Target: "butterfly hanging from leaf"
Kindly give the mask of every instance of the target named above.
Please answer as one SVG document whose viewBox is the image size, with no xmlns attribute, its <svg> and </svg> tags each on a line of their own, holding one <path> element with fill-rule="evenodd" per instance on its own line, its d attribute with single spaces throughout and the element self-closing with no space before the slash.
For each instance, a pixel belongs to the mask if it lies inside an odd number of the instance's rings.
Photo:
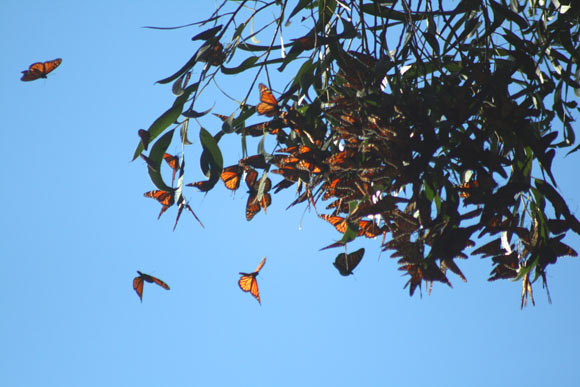
<svg viewBox="0 0 580 387">
<path fill-rule="evenodd" d="M 136 272 L 140 275 L 135 277 L 133 281 L 133 287 L 142 302 L 144 282 L 154 283 L 162 287 L 167 290 L 170 290 L 170 287 L 166 283 L 159 279 L 150 275 L 142 273 L 139 271 Z"/>
<path fill-rule="evenodd" d="M 263 207 L 265 213 L 267 208 L 271 203 L 271 196 L 268 192 L 271 188 L 271 180 L 268 178 L 265 179 L 262 196 L 259 200 L 259 191 L 261 179 L 259 181 L 257 171 L 252 169 L 247 172 L 246 179 L 246 183 L 249 189 L 249 195 L 246 208 L 246 218 L 249 222 Z"/>
<path fill-rule="evenodd" d="M 259 264 L 254 272 L 250 273 L 245 273 L 241 272 L 239 273 L 241 276 L 238 282 L 238 284 L 242 291 L 249 292 L 255 297 L 257 301 L 261 304 L 258 286 L 256 277 L 257 277 L 260 271 L 264 265 L 266 261 L 266 257 L 264 257 Z"/>
<path fill-rule="evenodd" d="M 41 78 L 47 78 L 47 75 L 55 69 L 61 64 L 62 60 L 60 57 L 56 59 L 44 62 L 37 62 L 30 65 L 28 70 L 21 71 L 23 74 L 21 78 L 22 81 L 32 81 Z"/>
<path fill-rule="evenodd" d="M 278 103 L 276 99 L 273 95 L 271 91 L 268 87 L 261 83 L 259 85 L 260 99 L 260 103 L 256 106 L 256 110 L 259 115 L 264 115 L 268 117 L 274 117 L 278 112 Z"/>
<path fill-rule="evenodd" d="M 347 276 L 353 274 L 352 270 L 359 264 L 362 259 L 364 255 L 364 248 L 362 248 L 350 254 L 343 253 L 339 254 L 336 258 L 333 264 L 337 269 L 342 276 Z"/>
</svg>

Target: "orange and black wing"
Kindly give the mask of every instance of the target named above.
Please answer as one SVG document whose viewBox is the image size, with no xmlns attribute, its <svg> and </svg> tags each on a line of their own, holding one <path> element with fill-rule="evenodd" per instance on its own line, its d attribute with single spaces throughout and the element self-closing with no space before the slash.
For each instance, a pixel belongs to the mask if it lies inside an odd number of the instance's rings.
<svg viewBox="0 0 580 387">
<path fill-rule="evenodd" d="M 144 280 L 149 283 L 154 283 L 162 287 L 167 290 L 170 290 L 170 287 L 163 281 L 153 276 L 146 274 L 142 273 L 138 271 L 138 272 L 142 278 Z"/>
<path fill-rule="evenodd" d="M 176 174 L 179 171 L 180 167 L 179 158 L 176 156 L 166 153 L 165 153 L 163 157 L 163 158 L 167 163 L 169 165 L 173 172 L 172 179 L 172 184 L 173 184 Z"/>
<path fill-rule="evenodd" d="M 22 81 L 32 81 L 41 78 L 46 78 L 48 74 L 58 67 L 61 63 L 62 59 L 58 58 L 53 60 L 44 62 L 37 62 L 30 65 L 28 70 L 22 71 L 23 74 L 21 78 Z"/>
<path fill-rule="evenodd" d="M 243 274 L 238 282 L 239 287 L 245 292 L 249 292 L 255 297 L 257 301 L 261 304 L 257 280 L 255 276 L 250 274 L 245 275 Z"/>
<path fill-rule="evenodd" d="M 260 103 L 257 105 L 256 110 L 259 115 L 264 115 L 270 117 L 275 116 L 278 110 L 278 103 L 276 99 L 273 95 L 270 89 L 265 85 L 260 83 L 259 85 L 260 97 Z"/>
<path fill-rule="evenodd" d="M 161 190 L 155 190 L 144 193 L 145 197 L 153 198 L 162 204 L 162 208 L 159 214 L 158 218 L 170 207 L 174 204 L 174 193 L 172 192 Z"/>
<path fill-rule="evenodd" d="M 259 294 L 259 290 L 256 278 L 266 261 L 266 256 L 260 262 L 256 269 L 253 273 L 239 273 L 242 275 L 238 283 L 239 287 L 245 292 L 250 292 L 257 300 L 261 304 L 260 296 Z"/>
<path fill-rule="evenodd" d="M 142 298 L 144 281 L 141 275 L 137 277 L 135 277 L 133 281 L 133 287 L 142 302 Z"/>
<path fill-rule="evenodd" d="M 259 187 L 258 173 L 254 170 L 250 170 L 246 176 L 246 183 L 249 189 L 249 195 L 246 207 L 246 217 L 249 222 L 259 211 L 262 207 L 266 213 L 267 208 L 271 203 L 271 196 L 268 192 L 271 188 L 271 180 L 267 177 L 264 184 L 264 189 L 262 195 L 262 197 L 259 201 L 257 200 Z"/>
<path fill-rule="evenodd" d="M 241 179 L 243 172 L 243 167 L 237 165 L 233 165 L 223 169 L 220 177 L 227 189 L 234 190 L 234 191 L 238 189 L 240 185 Z"/>
<path fill-rule="evenodd" d="M 364 248 L 362 248 L 350 254 L 342 253 L 337 256 L 333 264 L 337 269 L 341 275 L 346 276 L 353 274 L 352 270 L 359 264 L 362 259 L 364 255 Z"/>
<path fill-rule="evenodd" d="M 333 225 L 336 229 L 338 232 L 342 233 L 346 232 L 348 226 L 346 220 L 342 217 L 323 214 L 324 215 L 319 215 L 321 218 L 327 221 Z"/>
</svg>

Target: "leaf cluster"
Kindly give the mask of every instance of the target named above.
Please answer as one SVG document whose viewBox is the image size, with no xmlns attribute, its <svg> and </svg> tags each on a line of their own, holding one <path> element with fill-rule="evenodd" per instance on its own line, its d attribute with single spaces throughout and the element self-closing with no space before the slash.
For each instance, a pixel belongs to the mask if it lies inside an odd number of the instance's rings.
<svg viewBox="0 0 580 387">
<path fill-rule="evenodd" d="M 182 192 L 182 181 L 175 190 L 162 181 L 159 165 L 173 135 L 172 123 L 181 128 L 181 143 L 186 146 L 189 119 L 198 121 L 210 111 L 197 112 L 194 108 L 202 90 L 222 77 L 241 74 L 255 74 L 237 110 L 229 114 L 215 114 L 222 122 L 222 129 L 213 136 L 200 125 L 201 169 L 206 179 L 188 184 L 209 193 L 221 179 L 228 189 L 237 190 L 244 176 L 250 192 L 245 214 L 248 220 L 271 204 L 271 195 L 294 186 L 298 197 L 290 206 L 305 202 L 344 236 L 326 248 L 344 246 L 360 237 L 381 239 L 382 249 L 391 251 L 401 270 L 409 276 L 407 284 L 411 295 L 425 283 L 441 282 L 450 286 L 448 271 L 466 280 L 455 260 L 469 258 L 466 249 L 479 245 L 471 254 L 491 259 L 493 267 L 489 280 L 514 279 L 522 280 L 522 302 L 533 297 L 532 284 L 539 279 L 546 285 L 546 268 L 563 256 L 578 256 L 575 250 L 561 241 L 569 230 L 580 234 L 580 224 L 559 193 L 551 167 L 557 151 L 577 152 L 572 121 L 579 108 L 574 98 L 580 90 L 579 73 L 580 7 L 555 2 L 468 0 L 447 6 L 440 2 L 301 0 L 291 10 L 289 1 L 252 2 L 244 1 L 225 1 L 211 17 L 195 25 L 213 25 L 192 38 L 202 44 L 192 58 L 175 73 L 158 83 L 173 83 L 176 102 L 147 129 L 147 141 L 155 141 L 148 156 L 151 180 L 161 190 Z M 245 155 L 247 137 L 261 138 L 257 153 L 224 168 L 219 142 L 224 135 L 241 135 Z M 267 85 L 260 85 L 260 103 L 254 107 L 246 102 L 257 80 L 270 81 L 278 72 L 288 79 L 283 92 L 276 95 Z M 288 39 L 289 25 L 296 21 L 311 26 L 308 34 Z M 196 65 L 202 67 L 198 81 L 188 86 L 190 72 Z M 257 115 L 267 120 L 248 126 L 246 121 Z M 257 45 L 257 36 L 270 36 L 270 44 Z M 142 136 L 134 158 L 146 148 Z M 253 31 L 254 22 L 262 21 L 259 31 Z M 269 178 L 275 175 L 281 178 L 274 185 Z M 268 150 L 266 137 L 276 144 Z M 277 17 L 259 18 L 274 11 Z M 340 271 L 351 275 L 352 267 Z M 336 259 L 347 262 L 344 253 Z"/>
</svg>

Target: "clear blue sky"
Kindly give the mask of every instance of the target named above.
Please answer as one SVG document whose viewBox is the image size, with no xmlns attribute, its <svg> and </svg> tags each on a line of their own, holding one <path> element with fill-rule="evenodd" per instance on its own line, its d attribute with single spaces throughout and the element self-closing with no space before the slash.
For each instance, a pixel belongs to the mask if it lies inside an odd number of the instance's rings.
<svg viewBox="0 0 580 387">
<path fill-rule="evenodd" d="M 580 302 L 578 296 L 579 259 L 563 258 L 547 272 L 553 303 L 549 305 L 539 283 L 534 287 L 537 306 L 519 311 L 519 282 L 486 282 L 492 262 L 475 257 L 459 263 L 469 282 L 465 284 L 450 273 L 454 289 L 436 283 L 432 295 L 410 298 L 394 259 L 383 253 L 379 260 L 379 240 L 357 241 L 351 248 L 366 247 L 367 253 L 352 277 L 340 277 L 332 264 L 337 251 L 318 251 L 339 236 L 333 228 L 302 207 L 284 210 L 293 198 L 291 192 L 275 197 L 266 217 L 261 211 L 249 224 L 244 217 L 245 192 L 233 196 L 221 186 L 206 197 L 193 190 L 187 191 L 192 207 L 206 225 L 204 230 L 185 212 L 175 233 L 171 231 L 176 210 L 172 208 L 157 221 L 159 204 L 141 195 L 152 188 L 143 161 L 129 162 L 138 140 L 136 130 L 148 127 L 174 100 L 169 87 L 153 83 L 175 72 L 198 48 L 190 38 L 200 30 L 157 31 L 140 28 L 147 25 L 168 26 L 195 22 L 213 11 L 215 2 L 187 1 L 37 1 L 3 0 L 0 4 L 0 110 L 3 121 L 0 130 L 0 168 L 2 213 L 0 217 L 0 386 L 8 386 L 266 386 L 577 386 L 580 379 Z M 579 214 L 578 153 L 564 159 L 558 158 L 552 166 L 573 212 Z M 237 288 L 238 271 L 252 271 L 264 255 L 269 258 L 259 277 L 262 305 Z M 19 74 L 32 62 L 63 57 L 62 65 L 45 80 L 23 83 Z M 157 276 L 172 286 L 170 292 L 146 283 L 142 304 L 131 287 L 136 269 Z M 188 149 L 189 182 L 200 179 L 197 125 L 191 126 L 196 145 Z M 236 106 L 209 92 L 199 109 L 216 105 L 215 112 L 229 114 Z M 221 85 L 243 97 L 247 79 L 229 78 Z M 241 152 L 237 137 L 223 144 L 237 157 Z M 208 118 L 202 122 L 212 134 L 219 129 L 218 119 Z M 580 252 L 580 238 L 570 235 L 565 241 Z M 170 146 L 172 153 L 181 152 L 178 145 Z M 249 102 L 257 103 L 257 91 Z M 237 160 L 226 158 L 226 166 Z"/>
</svg>

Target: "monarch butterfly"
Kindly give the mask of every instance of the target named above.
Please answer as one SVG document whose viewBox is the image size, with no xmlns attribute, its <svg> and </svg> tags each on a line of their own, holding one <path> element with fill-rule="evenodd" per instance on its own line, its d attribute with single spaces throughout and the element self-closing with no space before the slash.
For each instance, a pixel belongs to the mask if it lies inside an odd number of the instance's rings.
<svg viewBox="0 0 580 387">
<path fill-rule="evenodd" d="M 233 165 L 223 169 L 220 177 L 224 183 L 225 187 L 229 189 L 234 191 L 238 189 L 240 184 L 242 173 L 243 175 L 244 168 L 238 165 Z"/>
<path fill-rule="evenodd" d="M 264 257 L 259 264 L 254 272 L 250 273 L 245 273 L 241 272 L 239 273 L 241 276 L 238 282 L 240 289 L 245 292 L 250 292 L 256 299 L 261 306 L 261 303 L 257 281 L 256 277 L 257 277 L 260 271 L 264 265 L 266 261 L 266 257 Z"/>
<path fill-rule="evenodd" d="M 60 57 L 56 59 L 44 62 L 37 62 L 30 65 L 28 70 L 22 71 L 23 74 L 21 78 L 22 81 L 32 81 L 41 78 L 47 78 L 47 75 L 55 69 L 61 64 L 62 60 Z"/>
<path fill-rule="evenodd" d="M 200 50 L 201 54 L 199 56 L 198 61 L 205 62 L 209 64 L 214 66 L 218 66 L 222 65 L 225 59 L 225 55 L 223 51 L 223 46 L 219 41 L 214 46 L 205 48 L 203 46 Z"/>
<path fill-rule="evenodd" d="M 347 276 L 353 274 L 352 270 L 358 265 L 364 255 L 364 248 L 362 248 L 350 254 L 342 253 L 337 256 L 333 264 L 337 269 L 342 276 Z"/>
<path fill-rule="evenodd" d="M 271 180 L 268 178 L 266 178 L 263 191 L 262 197 L 258 202 L 258 193 L 260 182 L 258 179 L 258 173 L 254 170 L 250 170 L 247 174 L 246 179 L 246 183 L 249 189 L 250 194 L 248 198 L 246 209 L 246 217 L 249 222 L 260 210 L 260 208 L 263 208 L 265 213 L 267 208 L 271 203 L 271 197 L 268 192 L 271 188 Z"/>
<path fill-rule="evenodd" d="M 167 290 L 170 290 L 170 287 L 166 283 L 159 279 L 150 275 L 142 273 L 139 271 L 136 272 L 140 275 L 135 277 L 133 281 L 133 287 L 142 302 L 142 297 L 143 291 L 144 281 L 151 283 L 154 283 L 162 287 Z"/>
<path fill-rule="evenodd" d="M 383 232 L 373 221 L 367 220 L 359 220 L 358 224 L 359 228 L 357 235 L 360 236 L 364 235 L 369 238 L 373 238 L 379 235 Z M 342 217 L 323 214 L 318 216 L 325 220 L 326 220 L 334 226 L 336 230 L 342 233 L 346 232 L 348 224 L 347 220 Z"/>
<path fill-rule="evenodd" d="M 180 167 L 179 158 L 176 156 L 170 155 L 172 154 L 165 153 L 163 157 L 163 158 L 167 163 L 173 171 L 172 180 L 172 185 L 173 185 L 175 177 L 176 174 Z"/>
<path fill-rule="evenodd" d="M 256 109 L 259 115 L 264 115 L 268 117 L 272 117 L 275 116 L 278 110 L 278 103 L 276 99 L 273 95 L 270 89 L 267 88 L 264 84 L 260 83 L 259 85 L 260 97 L 261 102 L 257 105 Z"/>
<path fill-rule="evenodd" d="M 162 208 L 158 216 L 158 220 L 162 214 L 170 207 L 174 204 L 174 192 L 159 190 L 155 190 L 144 193 L 145 197 L 153 198 L 162 204 Z"/>
</svg>

